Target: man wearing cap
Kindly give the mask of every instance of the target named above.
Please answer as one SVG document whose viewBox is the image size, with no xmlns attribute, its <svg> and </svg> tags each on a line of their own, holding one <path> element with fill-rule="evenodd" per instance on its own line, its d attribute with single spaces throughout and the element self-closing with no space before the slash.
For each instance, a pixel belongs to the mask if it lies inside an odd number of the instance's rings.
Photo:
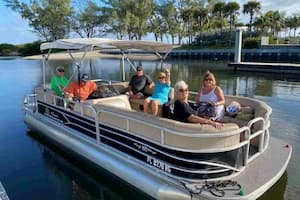
<svg viewBox="0 0 300 200">
<path fill-rule="evenodd" d="M 158 82 L 155 83 L 154 91 L 152 95 L 144 100 L 144 112 L 147 113 L 148 113 L 149 106 L 151 105 L 152 113 L 154 115 L 158 115 L 158 109 L 159 105 L 162 105 L 168 102 L 168 98 L 170 89 L 170 82 L 171 84 L 170 77 L 170 70 L 168 67 L 166 70 L 166 74 L 165 72 L 160 72 L 158 76 Z"/>
<path fill-rule="evenodd" d="M 68 82 L 67 78 L 64 75 L 64 68 L 63 66 L 59 66 L 57 67 L 56 68 L 56 75 L 54 75 L 51 79 L 51 83 L 50 81 L 51 87 L 51 89 L 55 92 L 57 96 L 62 96 L 64 88 L 65 88 Z"/>
<path fill-rule="evenodd" d="M 136 69 L 136 75 L 134 75 L 131 79 L 129 83 L 129 94 L 130 98 L 140 99 L 141 98 L 147 97 L 150 95 L 146 93 L 146 88 L 147 84 L 150 90 L 151 89 L 154 87 L 154 84 L 150 77 L 146 75 L 144 75 L 143 70 L 141 66 L 138 66 Z"/>
<path fill-rule="evenodd" d="M 83 101 L 87 99 L 88 97 L 92 92 L 97 90 L 97 86 L 96 83 L 90 80 L 88 74 L 82 74 L 79 84 L 78 82 L 74 82 L 69 85 L 68 86 L 65 90 L 67 97 L 71 97 L 73 98 L 80 99 L 80 101 Z"/>
</svg>

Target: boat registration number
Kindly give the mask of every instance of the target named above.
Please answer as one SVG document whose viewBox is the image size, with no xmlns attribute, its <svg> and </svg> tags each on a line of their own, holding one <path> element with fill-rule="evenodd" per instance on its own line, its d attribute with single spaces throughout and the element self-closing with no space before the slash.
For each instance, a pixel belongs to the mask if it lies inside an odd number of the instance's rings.
<svg viewBox="0 0 300 200">
<path fill-rule="evenodd" d="M 148 156 L 147 157 L 147 163 L 166 172 L 171 173 L 171 167 L 165 163 L 152 157 Z"/>
</svg>

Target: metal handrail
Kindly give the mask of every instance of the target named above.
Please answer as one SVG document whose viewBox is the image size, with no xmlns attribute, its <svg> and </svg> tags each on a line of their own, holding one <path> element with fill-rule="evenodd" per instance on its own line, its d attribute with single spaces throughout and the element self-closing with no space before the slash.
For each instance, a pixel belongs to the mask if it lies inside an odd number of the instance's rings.
<svg viewBox="0 0 300 200">
<path fill-rule="evenodd" d="M 239 172 L 240 170 L 234 167 L 233 167 L 226 165 L 212 162 L 204 161 L 199 161 L 184 159 L 173 156 L 170 157 L 172 157 L 179 160 L 191 162 L 197 164 L 203 164 L 218 167 L 222 167 L 226 169 L 227 170 L 231 170 Z M 203 173 L 214 173 L 219 170 L 217 170 L 211 171 L 213 170 L 188 170 L 181 168 L 179 169 L 181 170 L 186 172 Z M 145 152 L 140 152 L 135 149 L 131 147 L 126 147 L 132 150 L 140 153 L 144 155 L 145 156 L 153 157 L 153 156 L 143 153 Z M 120 142 L 114 140 L 114 142 L 118 143 L 120 145 L 127 145 Z M 111 139 L 105 136 L 101 136 L 109 140 L 111 140 Z M 176 167 L 175 167 L 171 164 L 169 165 L 172 165 L 172 168 L 178 169 L 180 168 Z"/>
<path fill-rule="evenodd" d="M 149 145 L 143 143 L 143 147 L 144 146 L 148 148 L 152 149 L 160 153 L 168 156 L 175 159 L 179 160 L 193 163 L 198 164 L 205 164 L 218 167 L 225 167 L 225 168 L 237 171 L 241 171 L 239 169 L 226 165 L 221 164 L 212 162 L 205 161 L 201 161 L 188 159 L 178 157 L 171 154 L 169 154 L 158 149 L 154 147 L 150 147 Z M 101 136 L 109 140 L 112 140 L 120 144 L 120 145 L 124 145 L 128 146 L 125 144 L 124 144 L 112 139 L 105 136 Z M 121 136 L 127 138 L 125 139 L 130 139 L 135 142 L 139 142 L 140 144 L 140 141 L 138 141 L 132 138 L 130 138 L 124 135 Z M 114 134 L 118 135 L 122 135 L 120 134 L 115 132 Z M 244 142 L 242 146 L 247 145 Z M 130 147 L 127 148 L 129 148 L 136 151 L 136 150 Z"/>
<path fill-rule="evenodd" d="M 116 116 L 121 117 L 129 121 L 130 120 L 143 124 L 149 126 L 156 128 L 159 128 L 165 131 L 168 131 L 176 135 L 194 137 L 201 138 L 208 137 L 212 138 L 219 137 L 230 136 L 235 135 L 245 130 L 247 128 L 243 127 L 242 127 L 236 130 L 231 131 L 227 131 L 220 133 L 216 134 L 206 133 L 191 133 L 193 134 L 188 133 L 184 133 L 168 128 L 164 127 L 162 128 L 161 126 L 153 124 L 150 124 L 146 122 L 141 119 L 139 119 L 129 116 L 124 117 L 124 115 L 103 109 L 99 109 L 98 111 L 98 115 L 101 112 L 103 112 L 111 114 Z M 180 123 L 179 121 L 178 123 Z M 242 131 L 240 131 L 241 129 Z"/>
<path fill-rule="evenodd" d="M 258 117 L 250 121 L 249 121 L 248 125 L 232 131 L 226 131 L 218 134 L 202 133 L 195 133 L 191 134 L 185 133 L 172 129 L 173 128 L 162 127 L 156 124 L 150 124 L 131 116 L 125 116 L 119 113 L 114 112 L 100 107 L 96 108 L 92 105 L 88 104 L 84 102 L 79 102 L 80 114 L 80 115 L 85 116 L 84 109 L 88 109 L 92 111 L 93 117 L 95 121 L 97 143 L 100 143 L 100 130 L 98 116 L 101 113 L 107 113 L 116 116 L 120 117 L 126 120 L 126 124 L 129 124 L 130 121 L 132 121 L 146 125 L 152 127 L 161 129 L 161 135 L 160 144 L 165 145 L 166 147 L 178 150 L 184 150 L 183 148 L 173 147 L 173 148 L 165 143 L 164 140 L 166 134 L 171 134 L 183 136 L 187 137 L 200 138 L 211 138 L 231 136 L 244 133 L 244 140 L 240 141 L 239 145 L 234 145 L 230 147 L 221 148 L 215 149 L 209 149 L 211 153 L 217 150 L 219 151 L 226 149 L 239 148 L 239 147 L 247 145 L 247 149 L 245 153 L 245 163 L 248 163 L 248 159 L 250 144 L 250 140 L 257 136 L 262 135 L 267 131 L 268 131 L 269 123 L 266 124 L 264 118 Z M 71 102 L 74 103 L 79 103 L 74 101 L 65 99 L 61 97 L 51 94 L 44 92 L 43 98 L 46 102 L 47 96 L 53 97 L 53 104 L 56 105 L 56 99 L 62 99 L 64 102 L 64 104 Z M 250 128 L 259 121 L 262 121 L 263 125 L 262 124 L 262 129 L 251 134 Z M 264 138 L 261 138 L 259 142 L 263 143 Z M 188 150 L 189 152 L 193 152 L 195 150 Z M 129 126 L 127 126 L 127 131 L 129 131 Z M 262 145 L 260 145 L 260 149 L 262 149 Z"/>
</svg>

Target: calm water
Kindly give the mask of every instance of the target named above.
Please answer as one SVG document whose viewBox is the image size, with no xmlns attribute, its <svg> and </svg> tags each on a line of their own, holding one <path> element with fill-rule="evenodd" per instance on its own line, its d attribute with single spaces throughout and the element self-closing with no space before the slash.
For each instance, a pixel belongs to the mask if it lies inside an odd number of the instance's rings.
<svg viewBox="0 0 300 200">
<path fill-rule="evenodd" d="M 24 95 L 32 92 L 35 86 L 42 83 L 41 69 L 41 61 L 31 61 L 19 59 L 5 60 L 0 60 L 0 170 L 0 180 L 4 186 L 11 200 L 28 199 L 32 200 L 77 199 L 151 199 L 127 184 L 103 171 L 96 171 L 92 168 L 84 165 L 73 157 L 64 154 L 46 142 L 36 138 L 36 134 L 28 132 L 23 120 L 22 104 Z M 260 199 L 299 199 L 300 191 L 300 145 L 300 125 L 299 121 L 300 115 L 300 76 L 296 77 L 281 76 L 272 74 L 263 74 L 245 73 L 233 74 L 226 66 L 226 62 L 215 62 L 180 60 L 167 61 L 172 65 L 171 72 L 173 86 L 177 80 L 186 80 L 192 90 L 197 90 L 200 86 L 200 80 L 203 73 L 208 69 L 215 73 L 219 84 L 223 89 L 225 94 L 236 94 L 253 97 L 267 102 L 273 109 L 270 132 L 275 137 L 283 139 L 293 146 L 293 155 L 287 170 L 285 174 L 275 186 Z M 87 71 L 92 70 L 93 78 L 100 77 L 110 79 L 119 79 L 119 60 L 97 59 L 85 62 L 89 67 L 82 70 Z M 154 77 L 161 68 L 161 63 L 143 62 L 144 71 Z M 67 61 L 54 61 L 53 65 L 62 64 L 69 67 L 66 73 L 68 77 L 74 67 Z M 47 80 L 53 72 L 49 69 Z M 236 82 L 237 76 L 240 81 L 238 88 Z M 127 72 L 130 71 L 127 66 Z M 127 73 L 127 77 L 131 76 Z"/>
</svg>

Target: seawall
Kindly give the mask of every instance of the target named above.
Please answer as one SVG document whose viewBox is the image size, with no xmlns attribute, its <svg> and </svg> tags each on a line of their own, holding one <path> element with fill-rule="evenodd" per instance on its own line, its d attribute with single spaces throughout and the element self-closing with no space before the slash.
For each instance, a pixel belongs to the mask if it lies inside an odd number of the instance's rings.
<svg viewBox="0 0 300 200">
<path fill-rule="evenodd" d="M 300 45 L 266 45 L 256 49 L 242 49 L 242 61 L 259 61 L 280 62 L 300 62 Z M 234 57 L 234 49 L 209 49 L 189 50 L 175 49 L 169 54 L 173 58 L 177 58 L 200 59 L 224 60 L 227 60 L 233 61 Z"/>
</svg>

